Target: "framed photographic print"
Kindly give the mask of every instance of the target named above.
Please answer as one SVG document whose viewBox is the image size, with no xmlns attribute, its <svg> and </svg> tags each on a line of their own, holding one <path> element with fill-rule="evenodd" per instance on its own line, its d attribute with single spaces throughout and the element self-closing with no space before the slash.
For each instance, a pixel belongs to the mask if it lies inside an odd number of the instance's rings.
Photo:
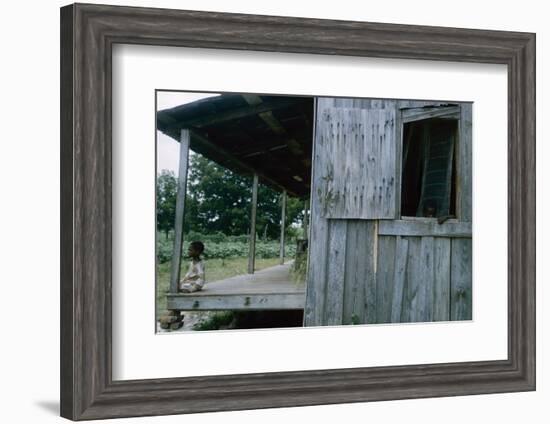
<svg viewBox="0 0 550 424">
<path fill-rule="evenodd" d="M 76 4 L 61 10 L 61 414 L 75 420 L 535 390 L 535 35 L 526 33 Z"/>
</svg>

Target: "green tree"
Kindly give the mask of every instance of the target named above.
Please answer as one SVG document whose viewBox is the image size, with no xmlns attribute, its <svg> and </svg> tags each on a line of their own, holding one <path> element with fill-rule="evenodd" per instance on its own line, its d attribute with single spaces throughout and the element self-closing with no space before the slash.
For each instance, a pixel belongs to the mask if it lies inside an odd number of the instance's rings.
<svg viewBox="0 0 550 424">
<path fill-rule="evenodd" d="M 250 176 L 243 176 L 229 170 L 198 154 L 194 153 L 190 159 L 185 220 L 187 224 L 185 229 L 205 234 L 220 232 L 229 235 L 248 234 L 250 226 L 250 216 L 251 190 L 252 180 Z M 278 238 L 280 231 L 280 204 L 281 198 L 280 193 L 260 183 L 258 190 L 257 231 L 259 236 L 265 238 Z M 292 198 L 288 198 L 287 204 L 286 223 L 287 228 L 293 223 L 300 223 L 303 215 L 303 200 Z"/>
<path fill-rule="evenodd" d="M 172 171 L 162 170 L 160 174 L 157 176 L 156 199 L 156 206 L 157 230 L 165 233 L 167 239 L 169 233 L 173 228 L 174 224 L 177 189 L 177 179 Z"/>
</svg>

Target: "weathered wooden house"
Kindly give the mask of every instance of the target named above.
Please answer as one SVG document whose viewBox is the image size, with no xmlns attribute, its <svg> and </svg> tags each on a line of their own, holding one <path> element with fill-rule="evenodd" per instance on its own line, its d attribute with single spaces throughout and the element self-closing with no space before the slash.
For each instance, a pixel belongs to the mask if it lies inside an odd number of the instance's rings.
<svg viewBox="0 0 550 424">
<path fill-rule="evenodd" d="M 171 291 L 168 295 L 168 307 L 173 310 L 208 309 L 304 309 L 304 326 L 376 323 L 469 320 L 472 313 L 472 152 L 471 125 L 472 107 L 471 103 L 345 98 L 272 96 L 227 94 L 157 112 L 158 129 L 180 142 L 180 191 L 185 193 L 188 149 L 192 149 L 237 172 L 253 175 L 251 226 L 254 235 L 255 203 L 258 179 L 283 193 L 303 198 L 310 209 L 308 269 L 305 287 L 289 282 L 287 267 L 272 273 L 259 273 L 225 282 L 213 283 L 202 292 L 190 294 L 177 293 L 184 196 L 179 194 Z M 254 240 L 251 236 L 250 272 L 253 272 Z"/>
</svg>

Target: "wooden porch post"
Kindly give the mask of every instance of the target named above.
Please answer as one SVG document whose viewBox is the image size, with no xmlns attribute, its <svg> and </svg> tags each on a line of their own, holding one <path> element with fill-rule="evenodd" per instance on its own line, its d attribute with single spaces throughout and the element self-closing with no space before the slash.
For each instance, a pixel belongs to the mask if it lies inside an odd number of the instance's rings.
<svg viewBox="0 0 550 424">
<path fill-rule="evenodd" d="M 285 231 L 286 205 L 287 193 L 284 189 L 281 196 L 281 220 L 280 243 L 280 265 L 284 264 L 285 252 Z"/>
<path fill-rule="evenodd" d="M 182 129 L 180 133 L 180 149 L 179 166 L 178 183 L 176 203 L 174 234 L 174 245 L 171 265 L 170 292 L 174 293 L 178 292 L 178 285 L 180 278 L 181 257 L 183 242 L 183 228 L 185 205 L 186 190 L 188 163 L 190 139 L 190 134 L 188 129 Z"/>
<path fill-rule="evenodd" d="M 256 230 L 256 218 L 257 206 L 258 184 L 258 175 L 255 173 L 253 177 L 252 195 L 251 218 L 249 244 L 248 271 L 249 274 L 253 274 L 255 266 L 255 252 Z"/>
<path fill-rule="evenodd" d="M 308 231 L 308 217 L 309 203 L 309 199 L 306 199 L 304 202 L 304 216 L 303 221 L 304 239 L 308 240 L 307 239 L 309 238 Z"/>
</svg>

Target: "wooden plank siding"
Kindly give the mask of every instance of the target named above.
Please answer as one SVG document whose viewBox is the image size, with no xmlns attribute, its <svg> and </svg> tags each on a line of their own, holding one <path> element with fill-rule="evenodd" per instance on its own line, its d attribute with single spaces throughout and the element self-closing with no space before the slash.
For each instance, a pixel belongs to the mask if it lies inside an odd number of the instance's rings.
<svg viewBox="0 0 550 424">
<path fill-rule="evenodd" d="M 471 237 L 472 227 L 470 222 L 460 222 L 456 220 L 449 220 L 439 225 L 436 218 L 422 218 L 412 219 L 409 218 L 400 220 L 381 220 L 379 224 L 379 235 L 422 236 L 449 237 Z"/>
<path fill-rule="evenodd" d="M 396 174 L 395 109 L 327 108 L 320 111 L 319 132 L 319 142 L 323 147 L 325 159 L 321 168 L 323 185 L 317 189 L 322 189 L 323 214 L 326 218 L 357 219 L 396 218 Z"/>
<path fill-rule="evenodd" d="M 450 308 L 450 320 L 472 320 L 472 282 L 471 278 L 472 268 L 472 246 L 471 239 L 452 239 L 451 260 Z"/>
<path fill-rule="evenodd" d="M 435 218 L 413 218 L 399 219 L 399 201 L 401 186 L 401 128 L 395 128 L 395 146 L 376 146 L 380 148 L 394 149 L 395 195 L 392 199 L 395 209 L 384 219 L 364 219 L 365 215 L 358 217 L 352 214 L 345 215 L 346 207 L 332 210 L 343 214 L 338 217 L 327 212 L 325 194 L 327 170 L 338 168 L 343 182 L 346 178 L 346 172 L 365 172 L 360 169 L 346 170 L 356 157 L 361 157 L 359 146 L 339 156 L 333 150 L 335 143 L 327 145 L 326 140 L 331 137 L 337 139 L 326 126 L 327 110 L 331 116 L 341 118 L 345 113 L 353 124 L 360 114 L 334 111 L 340 109 L 362 108 L 361 119 L 365 119 L 362 114 L 377 116 L 394 116 L 399 127 L 401 126 L 401 110 L 449 104 L 434 102 L 370 99 L 352 99 L 319 97 L 317 101 L 314 135 L 312 179 L 309 253 L 304 318 L 305 326 L 461 320 L 471 319 L 472 310 L 471 221 L 471 104 L 460 104 L 459 137 L 454 149 L 457 160 L 457 175 L 464 182 L 457 189 L 457 218 L 438 224 Z"/>
<path fill-rule="evenodd" d="M 459 134 L 457 146 L 457 207 L 458 217 L 461 221 L 472 222 L 472 127 L 472 103 L 466 103 L 461 106 L 461 117 L 459 123 Z"/>
<path fill-rule="evenodd" d="M 401 236 L 379 235 L 376 281 L 377 292 L 376 301 L 377 314 L 375 320 L 366 319 L 365 323 L 418 322 L 437 321 L 462 320 L 471 319 L 471 239 L 463 237 Z"/>
</svg>

